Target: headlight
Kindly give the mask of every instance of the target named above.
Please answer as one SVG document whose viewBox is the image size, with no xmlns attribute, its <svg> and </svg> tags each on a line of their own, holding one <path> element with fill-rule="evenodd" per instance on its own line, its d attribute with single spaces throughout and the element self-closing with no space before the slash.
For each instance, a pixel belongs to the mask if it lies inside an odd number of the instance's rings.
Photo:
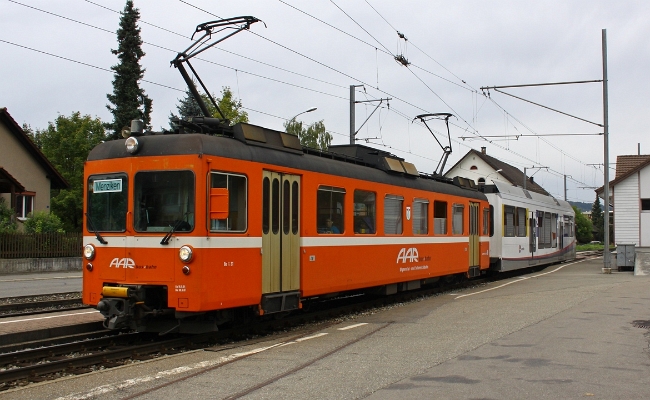
<svg viewBox="0 0 650 400">
<path fill-rule="evenodd" d="M 186 263 L 192 260 L 193 252 L 192 248 L 188 245 L 184 245 L 179 248 L 179 256 L 182 261 Z"/>
<path fill-rule="evenodd" d="M 95 249 L 93 245 L 91 244 L 86 244 L 88 245 L 84 246 L 83 253 L 84 257 L 88 260 L 93 260 L 95 256 Z"/>
<path fill-rule="evenodd" d="M 139 145 L 138 139 L 134 137 L 130 137 L 126 139 L 125 143 L 127 152 L 131 154 L 135 154 L 138 151 Z"/>
</svg>

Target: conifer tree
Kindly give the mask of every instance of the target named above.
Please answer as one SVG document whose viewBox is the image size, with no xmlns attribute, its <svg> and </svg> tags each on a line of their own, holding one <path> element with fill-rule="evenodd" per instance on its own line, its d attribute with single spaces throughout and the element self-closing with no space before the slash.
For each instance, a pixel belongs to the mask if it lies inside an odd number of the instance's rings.
<svg viewBox="0 0 650 400">
<path fill-rule="evenodd" d="M 140 16 L 138 9 L 134 7 L 132 0 L 127 0 L 124 10 L 120 19 L 119 29 L 117 30 L 118 50 L 111 50 L 113 54 L 117 55 L 119 60 L 118 64 L 111 67 L 114 72 L 113 93 L 106 96 L 112 105 L 106 105 L 114 117 L 112 123 L 107 123 L 106 128 L 112 131 L 110 138 L 116 139 L 121 137 L 120 132 L 125 127 L 130 127 L 131 120 L 138 119 L 143 121 L 146 128 L 150 129 L 150 115 L 152 108 L 152 101 L 139 86 L 138 82 L 142 79 L 145 71 L 139 64 L 140 60 L 145 54 L 141 49 L 142 41 L 140 35 L 140 29 L 137 24 Z"/>
<path fill-rule="evenodd" d="M 596 194 L 596 198 L 592 206 L 591 213 L 591 220 L 593 225 L 594 233 L 594 240 L 601 241 L 601 243 L 604 239 L 604 218 L 602 209 L 600 203 L 600 198 Z"/>
<path fill-rule="evenodd" d="M 212 96 L 218 104 L 219 108 L 230 122 L 231 125 L 241 122 L 248 123 L 249 121 L 247 112 L 243 110 L 243 105 L 240 99 L 235 98 L 229 86 L 223 86 L 221 93 L 221 97 Z M 172 130 L 176 128 L 172 120 L 176 118 L 184 119 L 193 116 L 202 116 L 203 114 L 198 103 L 194 98 L 189 89 L 186 89 L 185 98 L 179 99 L 179 103 L 176 107 L 179 115 L 170 112 L 169 123 Z M 221 118 L 221 116 L 206 94 L 200 94 L 212 116 L 216 118 Z"/>
</svg>

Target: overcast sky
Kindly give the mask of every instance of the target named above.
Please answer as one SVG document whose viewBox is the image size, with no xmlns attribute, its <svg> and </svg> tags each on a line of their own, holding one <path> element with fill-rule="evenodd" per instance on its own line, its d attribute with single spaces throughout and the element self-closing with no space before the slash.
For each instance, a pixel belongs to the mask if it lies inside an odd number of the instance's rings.
<svg viewBox="0 0 650 400">
<path fill-rule="evenodd" d="M 536 173 L 534 179 L 555 196 L 563 198 L 563 174 L 568 174 L 568 200 L 594 202 L 594 189 L 603 182 L 603 136 L 543 136 L 548 135 L 603 132 L 601 127 L 567 117 L 490 90 L 490 98 L 483 95 L 479 87 L 490 86 L 602 79 L 602 28 L 607 30 L 609 88 L 610 161 L 613 168 L 617 155 L 636 154 L 639 142 L 642 154 L 650 154 L 650 142 L 645 134 L 649 125 L 650 7 L 646 1 L 486 1 L 289 0 L 211 1 L 134 0 L 141 13 L 140 23 L 146 72 L 141 85 L 153 101 L 152 127 L 165 129 L 186 87 L 179 72 L 168 65 L 178 51 L 186 49 L 197 24 L 217 19 L 248 15 L 262 19 L 251 27 L 201 55 L 193 64 L 211 91 L 218 94 L 227 85 L 247 109 L 251 123 L 282 131 L 284 121 L 314 106 L 317 110 L 297 118 L 309 124 L 322 119 L 338 145 L 349 143 L 349 85 L 366 85 L 357 91 L 356 100 L 393 98 L 371 117 L 357 135 L 361 142 L 393 153 L 414 163 L 421 172 L 433 172 L 443 152 L 424 125 L 411 122 L 418 113 L 454 113 L 451 128 L 453 152 L 446 166 L 450 167 L 469 150 L 487 147 L 487 153 L 521 169 L 536 166 L 549 167 Z M 110 51 L 117 48 L 115 32 L 125 0 L 0 0 L 0 107 L 6 107 L 16 121 L 42 130 L 60 114 L 68 115 L 76 111 L 110 122 L 106 94 L 112 92 L 112 67 L 118 60 Z M 510 93 L 598 124 L 603 122 L 603 89 L 600 83 L 574 85 L 503 89 Z M 377 103 L 357 104 L 356 123 L 360 127 Z M 394 60 L 399 54 L 409 61 L 409 68 Z M 446 135 L 443 122 L 430 125 Z M 396 31 L 402 32 L 408 41 L 399 38 Z"/>
</svg>

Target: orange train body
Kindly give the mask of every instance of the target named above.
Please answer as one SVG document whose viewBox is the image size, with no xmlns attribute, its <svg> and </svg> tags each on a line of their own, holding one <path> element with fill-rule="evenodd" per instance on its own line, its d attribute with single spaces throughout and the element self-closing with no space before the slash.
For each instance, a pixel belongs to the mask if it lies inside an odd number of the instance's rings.
<svg viewBox="0 0 650 400">
<path fill-rule="evenodd" d="M 389 154 L 362 146 L 343 146 L 342 153 L 359 152 L 353 155 L 302 151 L 282 133 L 242 124 L 235 127 L 235 138 L 195 134 L 179 135 L 154 135 L 138 137 L 140 150 L 128 154 L 122 140 L 104 143 L 92 151 L 84 167 L 88 189 L 85 196 L 83 303 L 97 306 L 106 317 L 106 327 L 164 331 L 173 330 L 195 332 L 213 329 L 220 323 L 231 319 L 236 310 L 249 310 L 261 314 L 294 310 L 310 298 L 371 288 L 388 293 L 418 287 L 439 277 L 458 274 L 474 276 L 490 268 L 488 201 L 480 191 L 409 173 L 409 164 Z M 335 219 L 339 233 L 322 230 L 323 218 Z M 182 260 L 178 254 L 189 249 L 190 259 Z M 113 296 L 107 288 L 127 288 Z M 266 143 L 259 140 L 260 131 L 265 135 Z M 251 140 L 250 128 L 259 136 Z M 370 222 L 359 228 L 362 219 Z"/>
</svg>

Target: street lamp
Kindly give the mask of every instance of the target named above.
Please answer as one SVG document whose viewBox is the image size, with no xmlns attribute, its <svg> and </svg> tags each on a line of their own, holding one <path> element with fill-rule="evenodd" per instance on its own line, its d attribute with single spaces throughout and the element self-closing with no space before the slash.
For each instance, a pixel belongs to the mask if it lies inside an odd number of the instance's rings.
<svg viewBox="0 0 650 400">
<path fill-rule="evenodd" d="M 293 121 L 300 115 L 307 113 L 312 112 L 318 109 L 315 107 L 299 113 L 295 115 L 295 116 L 288 120 L 288 124 L 289 124 Z"/>
<path fill-rule="evenodd" d="M 498 173 L 502 171 L 502 169 L 499 169 L 487 175 L 485 179 L 485 180 L 487 184 L 487 178 L 492 175 L 496 173 Z"/>
</svg>

